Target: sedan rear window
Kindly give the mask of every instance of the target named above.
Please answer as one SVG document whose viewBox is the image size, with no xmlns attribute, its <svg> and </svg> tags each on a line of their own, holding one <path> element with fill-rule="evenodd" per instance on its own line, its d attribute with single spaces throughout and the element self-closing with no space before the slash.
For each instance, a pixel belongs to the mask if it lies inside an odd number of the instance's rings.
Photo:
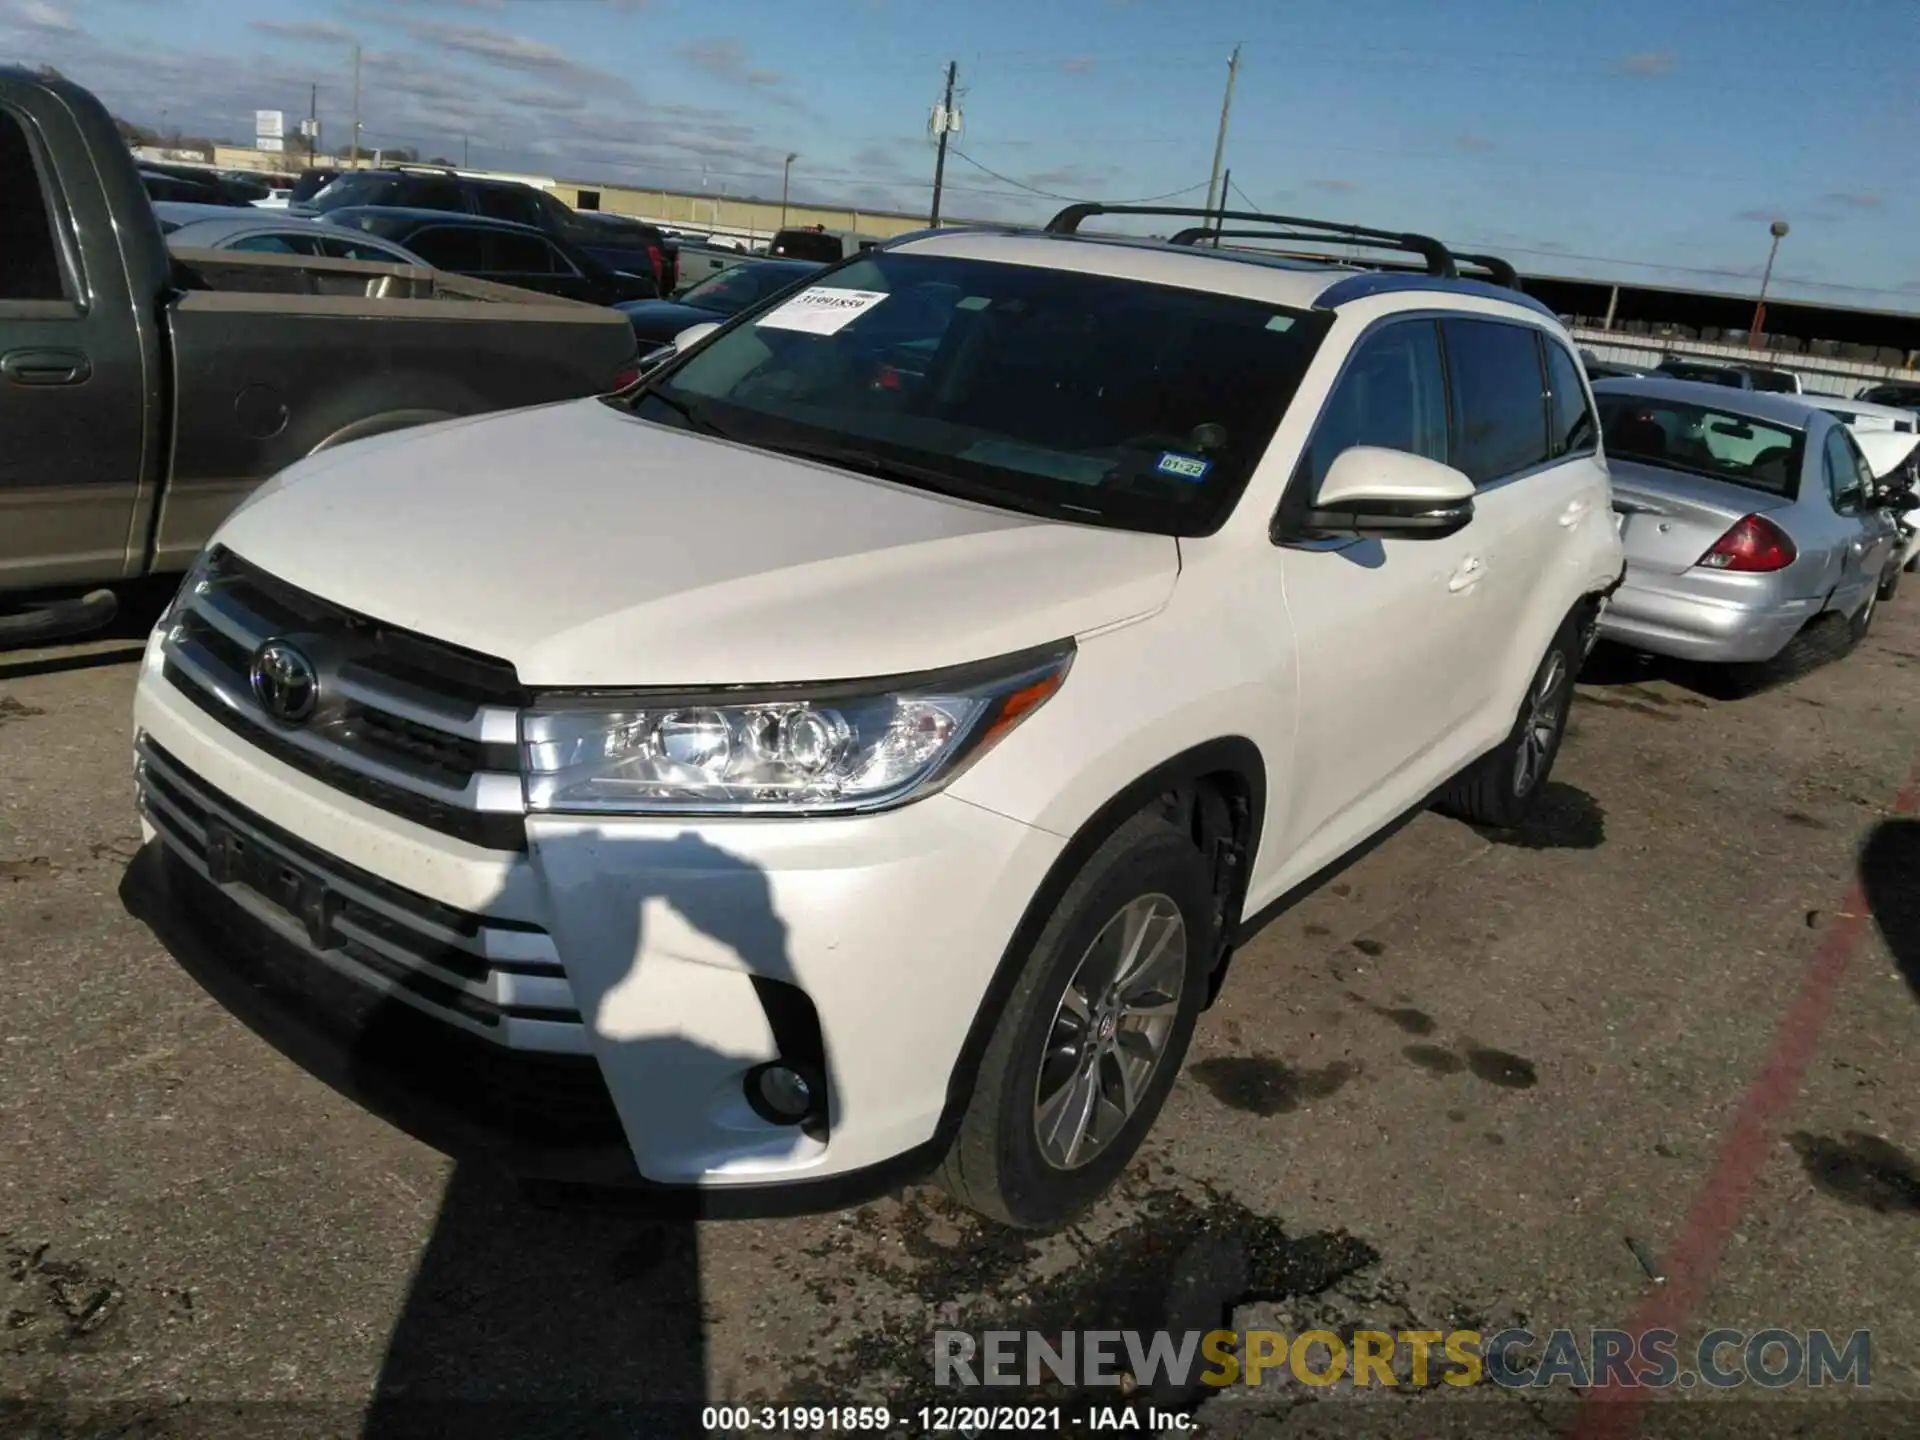
<svg viewBox="0 0 1920 1440">
<path fill-rule="evenodd" d="M 1224 520 L 1269 441 L 1325 331 L 1326 317 L 1253 300 L 1032 266 L 875 251 L 710 340 L 643 390 L 621 400 L 642 416 L 968 498 L 1055 517 L 1172 534 L 1207 534 Z"/>
<path fill-rule="evenodd" d="M 1696 474 L 1791 498 L 1796 492 L 1805 442 L 1804 432 L 1744 416 L 1682 402 L 1613 393 L 1598 396 L 1606 451 L 1610 458 Z"/>
</svg>

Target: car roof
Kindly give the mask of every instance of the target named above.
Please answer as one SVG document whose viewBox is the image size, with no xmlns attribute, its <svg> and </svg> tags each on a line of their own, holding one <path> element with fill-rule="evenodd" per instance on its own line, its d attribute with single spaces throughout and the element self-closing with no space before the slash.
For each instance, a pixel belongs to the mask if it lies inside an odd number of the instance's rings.
<svg viewBox="0 0 1920 1440">
<path fill-rule="evenodd" d="M 1878 416 L 1889 419 L 1912 420 L 1915 413 L 1912 408 L 1861 400 L 1852 400 L 1844 397 L 1808 393 L 1798 397 L 1805 402 L 1829 411 L 1842 411 L 1853 414 Z"/>
<path fill-rule="evenodd" d="M 278 210 L 249 207 L 240 210 L 160 201 L 154 208 L 161 217 L 177 224 L 176 236 L 190 230 L 196 234 L 220 237 L 258 232 L 338 234 L 339 227 Z"/>
<path fill-rule="evenodd" d="M 254 206 L 232 206 L 183 201 L 156 200 L 151 203 L 156 215 L 163 220 L 180 226 L 207 220 L 254 220 L 263 214 L 285 213 L 264 211 Z"/>
<path fill-rule="evenodd" d="M 414 222 L 456 225 L 463 228 L 484 229 L 551 239 L 547 232 L 536 227 L 458 211 L 444 210 L 423 207 L 369 206 L 342 206 L 326 212 L 327 223 L 338 226 L 344 223 L 340 217 L 365 217 L 392 221 L 397 227 L 412 228 Z"/>
<path fill-rule="evenodd" d="M 1497 301 L 1559 323 L 1552 311 L 1523 292 L 1472 279 L 1450 279 L 1405 271 L 1356 269 L 1301 260 L 1267 251 L 1182 245 L 1141 237 L 1052 233 L 1030 230 L 954 230 L 928 231 L 888 244 L 888 251 L 946 256 L 1097 274 L 1228 294 L 1298 309 L 1330 308 L 1380 294 L 1424 292 L 1439 300 L 1447 296 Z"/>
<path fill-rule="evenodd" d="M 1619 394 L 1711 406 L 1717 410 L 1804 429 L 1827 412 L 1795 394 L 1741 389 L 1702 382 L 1649 376 L 1609 378 L 1592 383 L 1595 395 Z"/>
</svg>

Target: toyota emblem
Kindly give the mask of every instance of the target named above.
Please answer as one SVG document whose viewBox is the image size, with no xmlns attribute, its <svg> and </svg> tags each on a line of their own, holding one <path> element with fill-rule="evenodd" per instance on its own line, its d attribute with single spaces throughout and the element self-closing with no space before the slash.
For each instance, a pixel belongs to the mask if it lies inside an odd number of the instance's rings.
<svg viewBox="0 0 1920 1440">
<path fill-rule="evenodd" d="M 255 650 L 250 671 L 251 688 L 262 709 L 275 720 L 288 725 L 301 725 L 313 715 L 319 701 L 320 683 L 314 665 L 302 652 L 283 640 L 270 640 Z"/>
</svg>

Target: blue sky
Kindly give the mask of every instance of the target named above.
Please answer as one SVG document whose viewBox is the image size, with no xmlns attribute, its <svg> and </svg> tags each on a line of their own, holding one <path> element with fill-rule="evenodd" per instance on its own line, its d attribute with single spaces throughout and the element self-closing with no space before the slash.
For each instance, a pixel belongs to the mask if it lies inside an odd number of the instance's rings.
<svg viewBox="0 0 1920 1440">
<path fill-rule="evenodd" d="M 1523 269 L 1750 291 L 1757 282 L 1774 216 L 1791 222 L 1775 275 L 1776 292 L 1844 304 L 1920 311 L 1920 16 L 1911 0 L 1484 0 L 964 0 L 140 0 L 0 0 L 0 56 L 56 64 L 133 120 L 244 139 L 256 107 L 304 113 L 312 82 L 329 142 L 347 138 L 354 43 L 363 47 L 362 111 L 366 145 L 402 144 L 491 167 L 734 194 L 778 194 L 782 157 L 795 150 L 794 195 L 916 211 L 926 206 L 933 158 L 924 127 L 947 59 L 959 61 L 966 125 L 948 165 L 948 216 L 1031 221 L 1068 198 L 1203 197 L 1230 48 L 1243 44 L 1227 157 L 1240 204 L 1437 233 L 1456 244 L 1504 252 Z"/>
</svg>

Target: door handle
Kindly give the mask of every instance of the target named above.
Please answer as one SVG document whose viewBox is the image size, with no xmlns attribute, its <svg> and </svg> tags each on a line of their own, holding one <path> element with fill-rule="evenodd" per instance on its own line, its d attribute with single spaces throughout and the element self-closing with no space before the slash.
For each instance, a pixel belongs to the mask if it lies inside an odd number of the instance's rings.
<svg viewBox="0 0 1920 1440">
<path fill-rule="evenodd" d="M 1449 578 L 1448 587 L 1450 592 L 1457 593 L 1470 589 L 1480 581 L 1485 571 L 1484 563 L 1477 557 L 1470 557 L 1461 564 Z"/>
<path fill-rule="evenodd" d="M 39 386 L 67 385 L 83 383 L 91 377 L 91 362 L 83 352 L 60 349 L 20 349 L 11 351 L 0 357 L 0 373 L 15 384 Z"/>
<path fill-rule="evenodd" d="M 1588 500 L 1575 500 L 1566 507 L 1559 517 L 1558 523 L 1563 527 L 1571 528 L 1579 523 L 1588 514 L 1592 507 Z"/>
</svg>

